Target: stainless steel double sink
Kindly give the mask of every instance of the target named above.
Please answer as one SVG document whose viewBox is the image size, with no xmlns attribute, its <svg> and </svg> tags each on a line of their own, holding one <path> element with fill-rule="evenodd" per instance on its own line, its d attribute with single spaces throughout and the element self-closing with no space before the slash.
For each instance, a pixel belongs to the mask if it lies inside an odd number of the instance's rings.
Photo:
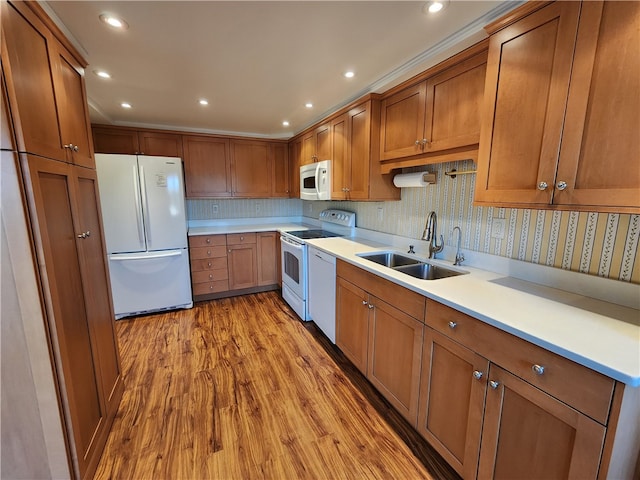
<svg viewBox="0 0 640 480">
<path fill-rule="evenodd" d="M 356 255 L 362 258 L 416 278 L 426 280 L 433 280 L 462 275 L 469 272 L 455 270 L 425 262 L 412 257 L 394 252 L 371 252 L 369 253 L 361 253 Z"/>
</svg>

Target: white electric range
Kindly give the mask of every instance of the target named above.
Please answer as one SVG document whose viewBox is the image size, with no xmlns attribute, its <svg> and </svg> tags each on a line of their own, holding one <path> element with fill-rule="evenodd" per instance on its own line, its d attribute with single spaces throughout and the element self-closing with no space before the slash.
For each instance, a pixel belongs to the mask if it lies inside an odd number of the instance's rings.
<svg viewBox="0 0 640 480">
<path fill-rule="evenodd" d="M 321 212 L 319 218 L 322 223 L 322 229 L 281 232 L 282 290 L 283 298 L 304 321 L 312 320 L 308 308 L 309 288 L 309 266 L 308 245 L 305 240 L 312 239 L 346 236 L 353 236 L 355 229 L 355 213 L 334 209 L 329 209 Z"/>
</svg>

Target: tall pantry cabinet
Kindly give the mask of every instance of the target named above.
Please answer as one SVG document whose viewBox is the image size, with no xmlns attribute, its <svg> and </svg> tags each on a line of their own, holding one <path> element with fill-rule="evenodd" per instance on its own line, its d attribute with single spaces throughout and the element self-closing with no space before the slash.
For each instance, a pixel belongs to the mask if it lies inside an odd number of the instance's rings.
<svg viewBox="0 0 640 480">
<path fill-rule="evenodd" d="M 77 478 L 93 477 L 122 395 L 123 387 L 111 299 L 83 72 L 83 60 L 35 2 L 5 2 L 1 3 L 2 27 L 2 69 L 5 77 L 9 108 L 15 129 L 19 162 L 33 242 L 32 247 L 46 320 L 44 326 L 50 345 L 50 362 L 56 378 L 68 449 L 68 461 Z"/>
</svg>

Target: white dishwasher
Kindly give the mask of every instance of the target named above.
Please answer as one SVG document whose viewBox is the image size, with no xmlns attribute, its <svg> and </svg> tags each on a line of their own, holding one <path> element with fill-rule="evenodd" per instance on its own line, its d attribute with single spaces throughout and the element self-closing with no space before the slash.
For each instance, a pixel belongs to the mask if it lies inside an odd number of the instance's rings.
<svg viewBox="0 0 640 480">
<path fill-rule="evenodd" d="M 308 255 L 309 260 L 308 279 L 308 309 L 311 318 L 315 323 L 331 341 L 335 345 L 336 325 L 335 311 L 336 305 L 336 258 L 312 246 L 309 246 Z"/>
</svg>

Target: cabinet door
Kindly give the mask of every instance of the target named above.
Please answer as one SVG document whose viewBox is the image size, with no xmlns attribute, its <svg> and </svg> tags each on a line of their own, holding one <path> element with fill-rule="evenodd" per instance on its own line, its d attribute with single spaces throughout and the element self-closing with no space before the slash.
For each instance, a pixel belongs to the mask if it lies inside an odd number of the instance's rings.
<svg viewBox="0 0 640 480">
<path fill-rule="evenodd" d="M 49 55 L 51 39 L 42 24 L 28 8 L 22 7 L 19 12 L 14 5 L 2 1 L 0 5 L 2 20 L 2 48 L 3 68 L 6 74 L 10 105 L 16 122 L 16 130 L 19 150 L 64 161 L 66 156 L 63 150 L 54 90 L 54 82 Z"/>
<path fill-rule="evenodd" d="M 228 257 L 227 258 L 228 264 L 229 286 L 229 290 L 235 290 L 255 287 L 257 284 L 257 252 L 256 243 L 251 244 L 245 244 L 229 245 L 227 248 Z"/>
<path fill-rule="evenodd" d="M 320 161 L 328 159 L 331 159 L 332 148 L 331 123 L 329 122 L 316 128 L 314 133 L 315 141 L 315 161 Z"/>
<path fill-rule="evenodd" d="M 426 81 L 401 91 L 383 100 L 381 107 L 380 160 L 385 160 L 415 155 L 422 153 L 421 142 L 424 137 L 426 94 Z"/>
<path fill-rule="evenodd" d="M 419 384 L 423 345 L 423 336 L 424 324 L 377 298 L 370 296 L 370 301 L 374 308 L 371 310 L 369 332 L 369 354 L 368 377 L 371 382 L 408 421 L 415 427 L 417 419 Z"/>
<path fill-rule="evenodd" d="M 347 155 L 348 151 L 347 115 L 343 114 L 331 122 L 332 150 L 332 154 L 328 157 L 332 159 L 332 199 L 338 200 L 347 198 L 347 193 L 345 189 L 348 187 L 348 180 L 349 176 L 348 171 L 349 168 Z"/>
<path fill-rule="evenodd" d="M 526 478 L 597 478 L 605 431 L 605 427 L 499 367 L 492 365 L 489 374 L 489 387 L 487 394 L 478 477 L 501 479 Z"/>
<path fill-rule="evenodd" d="M 54 347 L 62 367 L 66 395 L 65 399 L 70 417 L 79 470 L 82 477 L 94 455 L 101 453 L 98 443 L 106 423 L 106 415 L 99 369 L 97 362 L 98 353 L 92 344 L 88 313 L 86 307 L 92 299 L 85 296 L 80 260 L 80 244 L 86 240 L 77 236 L 83 231 L 75 209 L 76 202 L 71 165 L 30 155 L 26 165 L 32 182 L 28 192 L 38 252 L 44 256 L 39 263 L 47 300 L 46 308 L 51 324 Z"/>
<path fill-rule="evenodd" d="M 93 156 L 88 107 L 83 77 L 84 73 L 83 68 L 60 45 L 53 45 L 51 52 L 53 62 L 57 104 L 62 141 L 67 154 L 67 159 L 75 164 L 95 169 L 95 162 Z"/>
<path fill-rule="evenodd" d="M 364 290 L 338 277 L 336 293 L 336 344 L 358 369 L 366 375 L 367 371 L 368 353 L 369 308 L 368 296 Z"/>
<path fill-rule="evenodd" d="M 238 140 L 232 140 L 230 145 L 231 155 L 232 179 L 232 191 L 234 197 L 259 198 L 266 198 L 270 197 L 272 188 L 273 175 L 269 153 L 269 145 L 265 142 L 244 141 Z"/>
<path fill-rule="evenodd" d="M 138 133 L 139 152 L 143 155 L 176 157 L 183 158 L 183 153 L 182 136 L 176 134 L 140 131 Z"/>
<path fill-rule="evenodd" d="M 566 116 L 556 182 L 566 182 L 566 190 L 555 190 L 553 203 L 633 208 L 636 213 L 640 208 L 640 140 L 638 134 L 640 126 L 640 2 L 583 2 Z"/>
<path fill-rule="evenodd" d="M 79 242 L 80 250 L 84 292 L 85 290 L 87 316 L 100 365 L 100 376 L 108 412 L 114 415 L 120 399 L 116 394 L 118 391 L 117 386 L 121 379 L 118 349 L 114 327 L 114 316 L 111 301 L 110 287 L 103 236 L 97 187 L 96 170 L 74 167 L 74 176 L 76 181 L 78 213 L 80 230 L 88 234 Z"/>
<path fill-rule="evenodd" d="M 138 135 L 136 130 L 119 129 L 92 125 L 92 132 L 94 149 L 96 153 L 131 154 L 131 155 L 138 154 L 140 151 L 138 139 Z"/>
<path fill-rule="evenodd" d="M 231 197 L 231 173 L 229 151 L 229 140 L 208 137 L 194 136 L 183 136 L 185 178 L 186 196 L 191 198 L 206 197 Z"/>
<path fill-rule="evenodd" d="M 427 327 L 425 329 L 422 372 L 420 383 L 420 400 L 417 430 L 463 478 L 476 478 L 479 455 L 483 414 L 489 364 L 488 360 L 480 356 L 458 343 Z"/>
<path fill-rule="evenodd" d="M 258 286 L 273 285 L 279 283 L 279 266 L 280 262 L 279 253 L 279 240 L 276 232 L 262 232 L 257 234 L 256 238 L 257 244 L 257 282 Z"/>
<path fill-rule="evenodd" d="M 426 91 L 426 117 L 424 138 L 428 140 L 424 149 L 426 153 L 471 145 L 479 143 L 480 133 L 480 114 L 482 106 L 486 68 L 486 52 L 475 56 L 427 80 Z"/>
<path fill-rule="evenodd" d="M 580 2 L 556 2 L 525 17 L 490 37 L 484 104 L 475 198 L 476 202 L 545 205 L 550 204 L 561 136 L 580 6 Z M 550 188 L 539 190 L 538 185 L 545 181 Z"/>
<path fill-rule="evenodd" d="M 316 153 L 315 137 L 312 131 L 302 138 L 302 153 L 300 165 L 304 165 L 312 163 L 315 161 L 317 161 L 315 151 Z"/>
<path fill-rule="evenodd" d="M 348 191 L 348 198 L 352 200 L 365 199 L 369 199 L 370 185 L 370 168 L 371 160 L 370 156 L 371 132 L 371 113 L 368 108 L 370 101 L 365 104 L 357 107 L 349 111 L 347 115 L 348 125 L 348 170 L 347 174 L 349 179 L 347 183 Z"/>
<path fill-rule="evenodd" d="M 300 198 L 300 169 L 302 157 L 302 140 L 299 139 L 289 144 L 289 158 L 291 182 L 290 194 L 290 198 Z"/>
<path fill-rule="evenodd" d="M 269 145 L 269 156 L 273 171 L 273 183 L 271 197 L 289 197 L 290 187 L 290 171 L 288 157 L 288 148 L 286 143 L 273 143 Z"/>
</svg>

